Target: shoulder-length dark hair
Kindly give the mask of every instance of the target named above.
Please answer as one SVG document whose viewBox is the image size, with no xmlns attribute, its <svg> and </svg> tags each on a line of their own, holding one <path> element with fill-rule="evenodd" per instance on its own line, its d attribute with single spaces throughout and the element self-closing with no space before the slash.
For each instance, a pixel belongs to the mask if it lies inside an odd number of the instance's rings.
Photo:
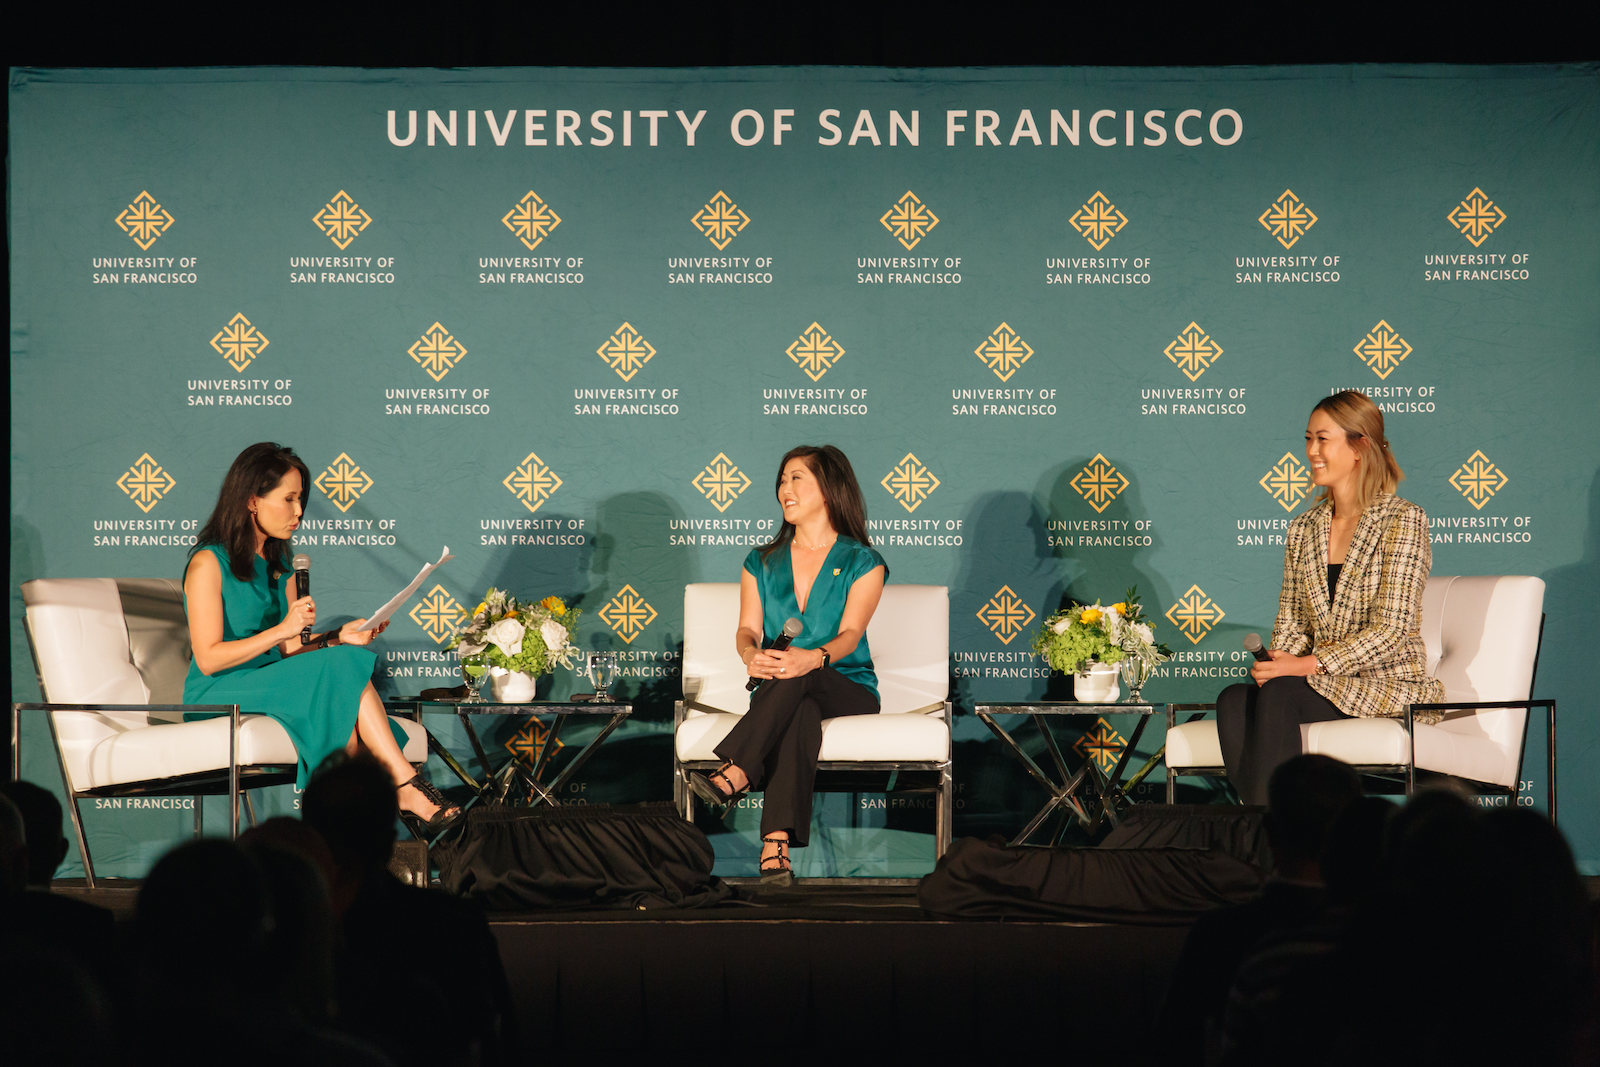
<svg viewBox="0 0 1600 1067">
<path fill-rule="evenodd" d="M 206 545 L 215 544 L 226 549 L 232 573 L 243 582 L 253 578 L 257 527 L 248 503 L 252 497 L 264 496 L 280 483 L 291 470 L 298 470 L 302 480 L 302 500 L 311 485 L 309 470 L 293 449 L 273 442 L 261 442 L 244 449 L 233 462 L 224 478 L 214 510 L 199 534 L 191 556 Z M 287 570 L 289 541 L 268 536 L 262 553 L 268 564 L 270 576 L 275 579 Z"/>
<path fill-rule="evenodd" d="M 831 524 L 838 534 L 849 537 L 864 545 L 871 544 L 866 528 L 866 509 L 858 482 L 849 460 L 841 450 L 832 445 L 816 446 L 804 445 L 793 448 L 782 457 L 774 484 L 775 494 L 781 487 L 783 471 L 792 459 L 802 459 L 818 481 Z M 760 549 L 763 560 L 791 541 L 795 533 L 794 524 L 784 521 L 772 540 Z"/>
</svg>

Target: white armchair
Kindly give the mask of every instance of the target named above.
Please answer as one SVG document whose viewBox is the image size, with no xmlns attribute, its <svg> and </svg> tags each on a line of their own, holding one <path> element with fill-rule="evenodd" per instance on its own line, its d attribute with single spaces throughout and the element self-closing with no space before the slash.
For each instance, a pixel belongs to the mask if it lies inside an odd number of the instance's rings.
<svg viewBox="0 0 1600 1067">
<path fill-rule="evenodd" d="M 1432 576 L 1424 591 L 1422 627 L 1429 672 L 1445 684 L 1446 702 L 1440 705 L 1411 705 L 1405 718 L 1351 718 L 1301 725 L 1303 751 L 1335 757 L 1370 775 L 1403 778 L 1408 795 L 1413 789 L 1417 769 L 1453 776 L 1517 796 L 1530 708 L 1547 708 L 1548 810 L 1553 821 L 1556 815 L 1555 700 L 1532 700 L 1543 622 L 1544 580 L 1529 576 Z M 1166 747 L 1169 803 L 1177 775 L 1220 775 L 1225 773 L 1214 719 L 1169 726 Z M 1444 710 L 1444 720 L 1431 725 L 1412 722 L 1418 709 Z M 1174 705 L 1174 711 L 1212 709 L 1212 705 Z"/>
<path fill-rule="evenodd" d="M 237 836 L 242 791 L 295 782 L 298 754 L 284 727 L 268 716 L 241 714 L 238 705 L 183 706 L 182 691 L 191 656 L 181 585 L 172 579 L 38 579 L 23 584 L 27 630 L 44 704 L 15 704 L 12 719 L 12 776 L 21 772 L 21 719 L 24 712 L 43 712 L 53 739 L 88 887 L 95 887 L 95 872 L 77 801 L 91 797 L 194 796 L 196 836 L 202 830 L 202 796 L 221 794 L 230 797 L 230 836 Z M 394 718 L 408 733 L 403 752 L 413 765 L 427 761 L 427 734 L 418 723 Z M 215 718 L 184 723 L 182 714 L 201 710 L 221 713 Z"/>
<path fill-rule="evenodd" d="M 881 698 L 881 714 L 824 719 L 818 776 L 830 772 L 890 772 L 892 782 L 902 774 L 929 776 L 936 795 L 935 850 L 941 857 L 950 843 L 952 806 L 951 753 L 951 709 L 948 699 L 948 592 L 945 586 L 887 585 L 867 631 Z M 738 583 L 699 583 L 685 588 L 683 675 L 684 699 L 675 706 L 674 798 L 685 819 L 693 819 L 693 795 L 686 785 L 686 772 L 721 766 L 714 750 L 749 707 L 748 677 L 732 638 L 738 625 L 740 588 Z"/>
</svg>

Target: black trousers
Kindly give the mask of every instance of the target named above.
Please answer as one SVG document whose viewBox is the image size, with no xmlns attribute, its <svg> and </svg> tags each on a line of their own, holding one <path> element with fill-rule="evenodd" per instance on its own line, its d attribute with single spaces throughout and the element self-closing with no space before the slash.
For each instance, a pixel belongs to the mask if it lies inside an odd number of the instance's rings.
<svg viewBox="0 0 1600 1067">
<path fill-rule="evenodd" d="M 879 700 L 871 691 L 830 667 L 793 679 L 767 679 L 753 695 L 749 710 L 715 750 L 717 756 L 738 766 L 750 779 L 752 791 L 764 792 L 761 835 L 787 830 L 792 847 L 807 846 L 813 803 L 813 790 L 822 738 L 822 719 L 880 712 Z"/>
<path fill-rule="evenodd" d="M 1277 677 L 1259 686 L 1251 682 L 1230 686 L 1217 697 L 1217 725 L 1220 745 L 1227 771 L 1242 804 L 1266 806 L 1269 778 L 1277 766 L 1302 753 L 1301 724 L 1335 720 L 1346 717 L 1334 704 L 1311 688 L 1304 677 Z"/>
</svg>

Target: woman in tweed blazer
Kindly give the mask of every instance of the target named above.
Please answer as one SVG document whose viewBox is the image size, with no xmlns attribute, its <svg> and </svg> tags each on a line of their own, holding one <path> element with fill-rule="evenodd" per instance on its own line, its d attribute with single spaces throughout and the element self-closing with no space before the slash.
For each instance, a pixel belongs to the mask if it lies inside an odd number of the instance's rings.
<svg viewBox="0 0 1600 1067">
<path fill-rule="evenodd" d="M 1428 676 L 1420 630 L 1422 594 L 1432 565 L 1429 529 L 1424 510 L 1392 494 L 1403 475 L 1385 440 L 1382 412 L 1363 394 L 1346 391 L 1326 398 L 1312 411 L 1305 437 L 1313 482 L 1322 488 L 1318 504 L 1289 524 L 1280 604 L 1268 661 L 1256 663 L 1253 682 L 1229 687 L 1218 698 L 1219 740 L 1230 777 L 1243 804 L 1266 804 L 1269 775 L 1279 764 L 1301 752 L 1301 724 L 1350 717 L 1402 716 L 1406 704 L 1443 701 L 1443 684 Z"/>
</svg>

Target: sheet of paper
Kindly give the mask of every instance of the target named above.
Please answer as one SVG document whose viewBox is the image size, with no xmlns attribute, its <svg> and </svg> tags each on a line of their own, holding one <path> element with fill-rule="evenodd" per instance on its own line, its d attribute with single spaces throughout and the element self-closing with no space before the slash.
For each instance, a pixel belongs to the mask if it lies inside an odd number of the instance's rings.
<svg viewBox="0 0 1600 1067">
<path fill-rule="evenodd" d="M 378 609 L 372 615 L 356 632 L 364 632 L 372 630 L 387 620 L 414 594 L 435 568 L 454 557 L 444 545 L 440 558 L 435 562 L 424 565 L 413 580 L 402 590 Z"/>
</svg>

